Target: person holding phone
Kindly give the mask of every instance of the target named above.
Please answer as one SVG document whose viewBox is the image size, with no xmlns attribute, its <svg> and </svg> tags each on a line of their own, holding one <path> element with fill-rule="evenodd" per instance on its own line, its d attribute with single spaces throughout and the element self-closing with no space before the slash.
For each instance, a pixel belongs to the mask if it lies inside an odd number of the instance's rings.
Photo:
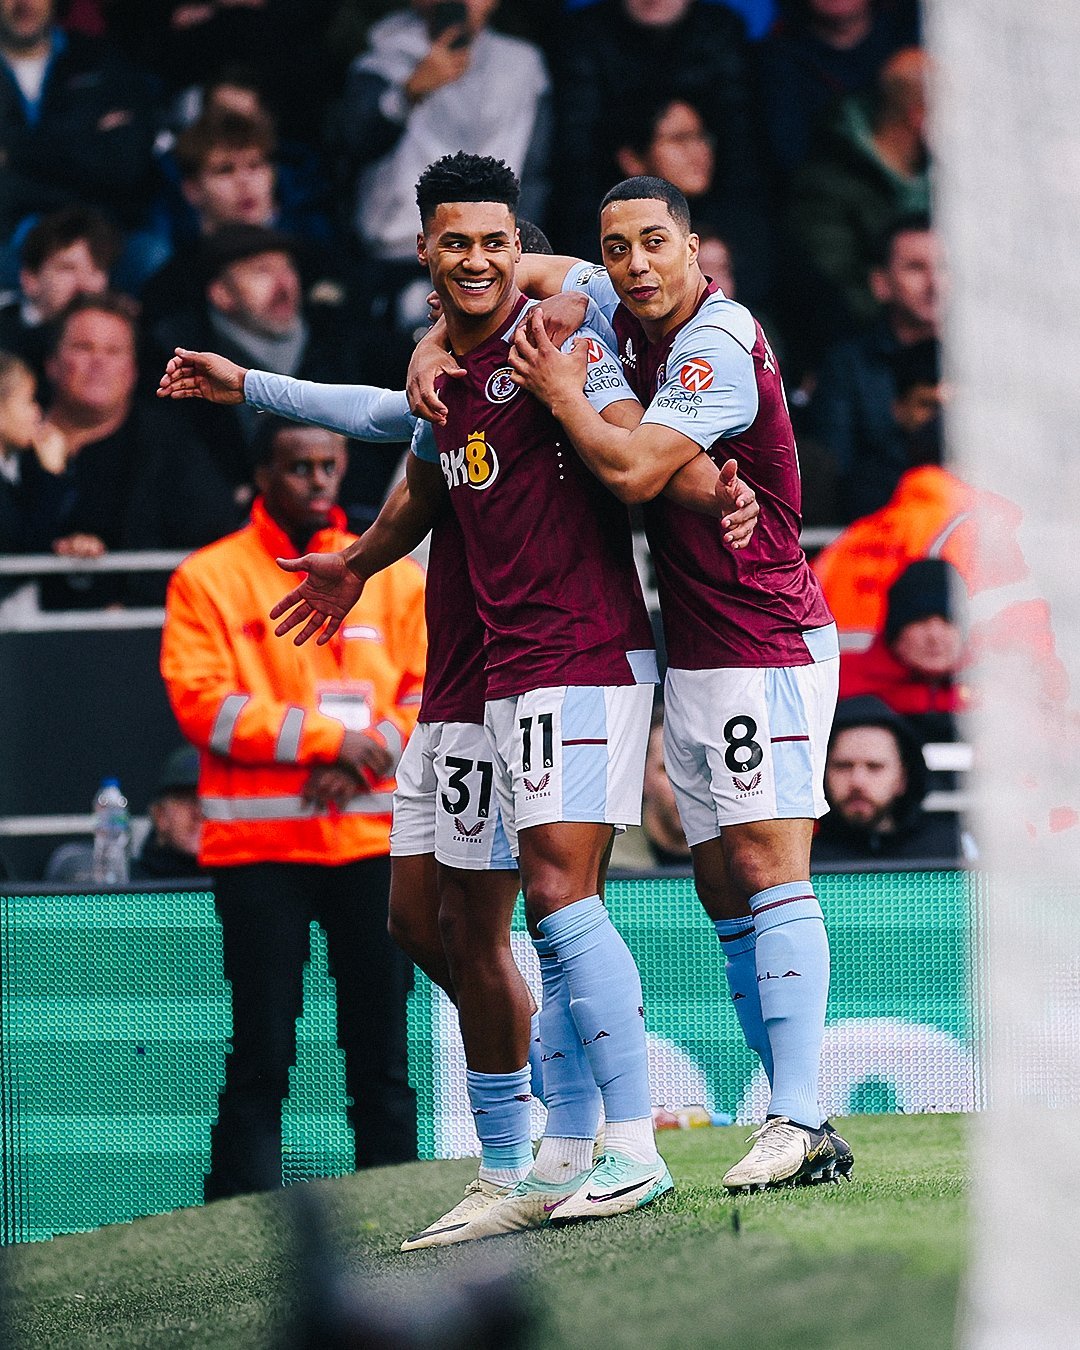
<svg viewBox="0 0 1080 1350">
<path fill-rule="evenodd" d="M 380 316 L 381 331 L 398 335 L 402 378 L 417 335 L 427 328 L 426 296 L 431 286 L 416 260 L 416 241 L 420 226 L 413 185 L 429 163 L 459 150 L 505 161 L 522 183 L 521 212 L 543 228 L 549 115 L 550 79 L 540 50 L 531 43 L 496 32 L 489 25 L 499 0 L 414 0 L 372 25 L 368 48 L 351 65 L 338 121 L 338 139 L 355 175 L 353 225 L 368 263 L 365 273 L 368 303 Z"/>
</svg>

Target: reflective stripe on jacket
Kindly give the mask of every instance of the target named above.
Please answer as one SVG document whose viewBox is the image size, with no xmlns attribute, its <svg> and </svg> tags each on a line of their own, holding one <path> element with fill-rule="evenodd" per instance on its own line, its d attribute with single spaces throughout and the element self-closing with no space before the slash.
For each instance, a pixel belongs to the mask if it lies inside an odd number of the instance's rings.
<svg viewBox="0 0 1080 1350">
<path fill-rule="evenodd" d="M 388 747 L 396 764 L 417 716 L 426 649 L 422 568 L 407 558 L 374 577 L 334 638 L 322 647 L 313 640 L 301 647 L 274 635 L 268 611 L 295 582 L 274 562 L 278 556 L 296 556 L 296 547 L 256 501 L 249 526 L 193 554 L 177 570 L 169 585 L 160 666 L 180 729 L 202 750 L 199 790 L 206 816 L 199 859 L 204 866 L 259 861 L 338 863 L 388 853 L 393 778 L 374 783 L 370 792 L 359 792 L 339 811 L 319 813 L 302 799 L 302 790 L 314 765 L 336 763 L 347 725 L 366 732 Z M 336 510 L 330 526 L 310 539 L 308 551 L 340 550 L 355 538 L 343 530 L 344 514 Z"/>
</svg>

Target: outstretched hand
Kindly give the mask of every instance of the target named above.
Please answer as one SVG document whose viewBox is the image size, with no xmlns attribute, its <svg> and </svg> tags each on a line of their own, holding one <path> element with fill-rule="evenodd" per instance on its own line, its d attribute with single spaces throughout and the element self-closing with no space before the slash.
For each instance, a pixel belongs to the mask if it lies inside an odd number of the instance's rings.
<svg viewBox="0 0 1080 1350">
<path fill-rule="evenodd" d="M 176 347 L 174 356 L 169 360 L 156 392 L 159 398 L 201 398 L 216 404 L 236 405 L 244 402 L 244 378 L 248 370 L 213 352 L 195 352 Z"/>
<path fill-rule="evenodd" d="M 755 492 L 738 478 L 736 459 L 729 459 L 721 467 L 715 491 L 721 510 L 726 513 L 721 520 L 725 542 L 736 550 L 745 547 L 754 531 L 760 511 Z"/>
<path fill-rule="evenodd" d="M 310 553 L 294 559 L 277 559 L 278 565 L 287 572 L 307 573 L 298 585 L 278 602 L 270 612 L 270 619 L 281 619 L 274 631 L 280 637 L 303 625 L 292 641 L 299 647 L 317 634 L 317 645 L 325 645 L 339 629 L 342 622 L 362 594 L 364 582 L 349 569 L 341 552 L 331 553 Z"/>
</svg>

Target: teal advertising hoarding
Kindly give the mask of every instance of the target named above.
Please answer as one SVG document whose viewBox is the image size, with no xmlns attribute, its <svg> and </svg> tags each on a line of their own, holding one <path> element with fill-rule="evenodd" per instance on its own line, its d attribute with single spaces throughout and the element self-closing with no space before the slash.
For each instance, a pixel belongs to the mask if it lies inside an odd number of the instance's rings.
<svg viewBox="0 0 1080 1350">
<path fill-rule="evenodd" d="M 146 891 L 119 895 L 0 894 L 0 1148 L 3 1164 L 0 1239 L 31 1241 L 198 1203 L 230 1024 L 228 990 L 221 973 L 219 934 L 211 893 Z M 834 969 L 821 1081 L 827 1112 L 971 1110 L 980 1105 L 979 1032 L 974 996 L 979 877 L 944 871 L 818 876 L 816 881 L 830 932 Z M 762 1118 L 767 1097 L 763 1075 L 742 1040 L 725 988 L 719 946 L 685 878 L 609 882 L 606 898 L 642 972 L 654 1102 L 673 1109 L 698 1103 L 746 1122 Z M 338 1175 L 351 1167 L 342 1059 L 335 1045 L 333 997 L 322 941 L 316 936 L 307 975 L 297 1063 L 285 1109 L 283 1179 Z M 410 1008 L 410 1065 L 419 1099 L 421 1156 L 447 1158 L 476 1152 L 452 1007 L 419 975 Z M 539 979 L 518 908 L 515 951 L 534 990 Z"/>
</svg>

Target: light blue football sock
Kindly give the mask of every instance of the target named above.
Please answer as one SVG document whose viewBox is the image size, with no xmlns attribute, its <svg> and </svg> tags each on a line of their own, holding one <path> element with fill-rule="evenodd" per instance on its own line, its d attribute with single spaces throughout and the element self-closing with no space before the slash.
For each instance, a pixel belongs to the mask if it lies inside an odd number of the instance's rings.
<svg viewBox="0 0 1080 1350">
<path fill-rule="evenodd" d="M 752 916 L 748 915 L 733 919 L 717 919 L 713 921 L 725 958 L 725 974 L 733 1004 L 746 1044 L 759 1057 L 771 1085 L 773 1076 L 772 1053 L 768 1034 L 762 1014 L 757 980 L 756 957 L 756 933 Z"/>
<path fill-rule="evenodd" d="M 773 1058 L 772 1095 L 768 1114 L 785 1116 L 802 1125 L 818 1128 L 823 1119 L 818 1103 L 818 1082 L 830 972 L 829 945 L 820 906 L 810 881 L 800 881 L 767 888 L 750 898 L 756 933 L 756 974 L 762 1015 L 767 1030 Z"/>
<path fill-rule="evenodd" d="M 480 1173 L 486 1180 L 511 1183 L 526 1175 L 532 1164 L 530 1116 L 531 1099 L 529 1066 L 525 1065 L 519 1070 L 505 1074 L 489 1074 L 466 1070 L 468 1096 L 481 1149 Z"/>
<path fill-rule="evenodd" d="M 602 1099 L 608 1125 L 649 1118 L 651 1140 L 651 1106 L 641 984 L 636 964 L 597 894 L 572 903 L 541 920 L 538 927 L 557 955 L 570 991 L 570 1010 Z"/>
<path fill-rule="evenodd" d="M 529 1055 L 528 1060 L 531 1077 L 531 1089 L 533 1097 L 540 1101 L 542 1105 L 547 1105 L 543 1084 L 543 1074 L 542 1049 L 540 1039 L 540 1013 L 537 1009 L 532 1015 L 530 1023 Z"/>
<path fill-rule="evenodd" d="M 596 1084 L 570 1009 L 570 991 L 560 962 L 549 942 L 541 937 L 533 941 L 539 959 L 543 990 L 543 1002 L 539 1014 L 539 1054 L 544 1082 L 544 1100 L 548 1113 L 544 1135 L 555 1138 L 592 1140 L 595 1136 L 601 1105 L 601 1094 Z"/>
</svg>

